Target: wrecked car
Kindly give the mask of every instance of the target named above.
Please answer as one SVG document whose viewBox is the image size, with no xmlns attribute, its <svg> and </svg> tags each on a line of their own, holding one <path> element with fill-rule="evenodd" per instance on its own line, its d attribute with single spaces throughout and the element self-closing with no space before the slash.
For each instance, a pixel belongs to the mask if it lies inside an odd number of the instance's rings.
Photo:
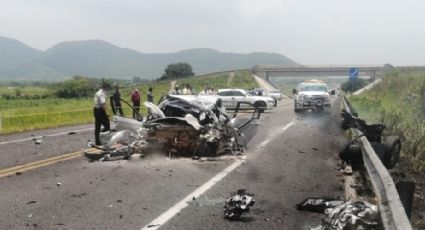
<svg viewBox="0 0 425 230">
<path fill-rule="evenodd" d="M 375 152 L 382 162 L 384 166 L 388 169 L 394 168 L 398 161 L 400 156 L 401 146 L 401 139 L 397 136 L 384 136 L 383 133 L 386 127 L 384 124 L 367 124 L 365 120 L 358 118 L 356 113 L 352 113 L 343 109 L 341 115 L 343 119 L 341 123 L 341 128 L 345 130 L 351 128 L 355 128 L 361 131 L 366 138 L 367 138 Z M 350 163 L 351 165 L 355 165 L 362 164 L 363 161 L 360 146 L 358 142 L 358 137 L 352 141 L 346 145 L 346 146 L 340 153 L 340 158 L 346 162 Z"/>
<path fill-rule="evenodd" d="M 178 155 L 195 156 L 215 156 L 224 152 L 235 154 L 243 153 L 246 145 L 243 135 L 240 130 L 254 120 L 259 119 L 260 115 L 258 109 L 255 109 L 250 118 L 241 124 L 236 124 L 235 120 L 242 103 L 237 104 L 234 115 L 230 116 L 224 109 L 221 99 L 215 97 L 201 98 L 196 96 L 182 95 L 168 95 L 162 98 L 158 106 L 149 102 L 145 102 L 144 105 L 148 111 L 147 115 L 140 120 L 127 118 L 119 116 L 114 117 L 118 133 L 111 134 L 103 140 L 101 135 L 102 148 L 98 148 L 104 152 L 103 156 L 121 156 L 128 157 L 134 153 L 141 153 L 143 145 L 150 143 L 161 143 L 170 156 Z M 126 134 L 121 133 L 119 138 L 115 136 L 126 130 Z M 92 159 L 93 157 L 86 153 L 86 156 Z"/>
</svg>

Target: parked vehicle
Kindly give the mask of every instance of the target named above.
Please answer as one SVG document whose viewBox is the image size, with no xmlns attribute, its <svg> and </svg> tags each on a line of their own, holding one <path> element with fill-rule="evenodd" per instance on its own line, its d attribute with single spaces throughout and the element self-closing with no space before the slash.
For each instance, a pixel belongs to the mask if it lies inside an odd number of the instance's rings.
<svg viewBox="0 0 425 230">
<path fill-rule="evenodd" d="M 282 100 L 283 98 L 282 94 L 280 90 L 271 90 L 268 92 L 268 96 L 273 98 L 277 100 Z"/>
<path fill-rule="evenodd" d="M 238 102 L 243 102 L 249 104 L 244 104 L 242 108 L 248 109 L 253 107 L 248 105 L 251 104 L 258 108 L 260 112 L 265 112 L 263 111 L 271 109 L 274 107 L 275 101 L 273 98 L 265 96 L 257 96 L 251 94 L 245 90 L 241 89 L 219 89 L 217 95 L 222 99 L 223 105 L 226 109 L 235 109 Z"/>
<path fill-rule="evenodd" d="M 330 102 L 330 96 L 335 94 L 334 90 L 329 91 L 329 87 L 325 82 L 318 80 L 308 80 L 298 85 L 297 89 L 293 89 L 294 99 L 294 112 L 297 113 L 302 112 L 306 110 L 311 109 L 315 111 L 320 111 L 324 110 L 330 112 L 331 103 Z"/>
</svg>

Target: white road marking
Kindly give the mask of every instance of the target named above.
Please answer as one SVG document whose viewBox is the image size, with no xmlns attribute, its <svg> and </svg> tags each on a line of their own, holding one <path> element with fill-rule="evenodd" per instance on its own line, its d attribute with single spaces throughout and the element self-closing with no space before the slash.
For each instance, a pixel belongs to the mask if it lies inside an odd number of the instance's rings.
<svg viewBox="0 0 425 230">
<path fill-rule="evenodd" d="M 152 221 L 148 224 L 144 226 L 141 230 L 154 230 L 158 229 L 171 219 L 181 211 L 188 206 L 188 202 L 192 201 L 194 198 L 198 198 L 207 191 L 224 178 L 235 169 L 241 165 L 246 159 L 241 159 L 236 161 L 212 178 L 200 187 L 188 195 L 183 199 L 177 203 L 172 207 Z M 292 121 L 279 130 L 277 134 L 282 134 L 290 127 L 296 122 Z M 272 138 L 262 142 L 260 146 L 263 144 L 267 144 L 276 137 L 279 135 L 273 135 Z"/>
<path fill-rule="evenodd" d="M 261 142 L 258 146 L 256 150 L 257 151 L 264 147 L 277 137 L 283 133 L 290 127 L 296 123 L 296 121 L 292 121 L 286 125 L 281 129 L 276 132 L 271 134 L 267 139 Z"/>
<path fill-rule="evenodd" d="M 48 135 L 38 136 L 34 136 L 29 138 L 25 138 L 16 140 L 1 142 L 0 141 L 0 145 L 8 144 L 12 143 L 16 143 L 21 142 L 28 141 L 36 139 L 40 139 L 46 137 L 53 137 L 62 135 L 66 135 L 70 133 L 71 132 L 77 132 L 75 133 L 87 131 L 94 130 L 93 128 L 89 128 L 87 129 L 74 130 L 70 131 L 57 133 Z"/>
<path fill-rule="evenodd" d="M 192 201 L 193 197 L 197 198 L 207 191 L 218 182 L 243 163 L 246 159 L 241 159 L 243 160 L 238 160 L 233 163 L 221 172 L 212 178 L 207 182 L 197 189 L 191 193 L 182 200 L 169 209 L 154 220 L 150 223 L 143 227 L 142 230 L 153 230 L 157 229 L 163 225 L 177 214 L 186 207 L 188 206 L 188 202 Z"/>
</svg>

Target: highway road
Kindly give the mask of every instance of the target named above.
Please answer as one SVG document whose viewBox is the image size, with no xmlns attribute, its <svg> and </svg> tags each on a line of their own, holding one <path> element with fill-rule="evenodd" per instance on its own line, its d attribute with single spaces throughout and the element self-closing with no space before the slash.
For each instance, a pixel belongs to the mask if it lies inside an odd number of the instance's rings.
<svg viewBox="0 0 425 230">
<path fill-rule="evenodd" d="M 296 211 L 295 205 L 309 197 L 342 197 L 344 193 L 342 178 L 337 169 L 339 143 L 345 141 L 344 134 L 339 128 L 339 111 L 337 98 L 333 98 L 333 110 L 331 114 L 312 113 L 294 114 L 291 99 L 282 100 L 273 111 L 262 114 L 258 124 L 249 126 L 244 132 L 249 138 L 248 150 L 243 157 L 225 156 L 214 159 L 194 160 L 186 158 L 169 159 L 166 155 L 153 149 L 142 158 L 135 156 L 128 160 L 119 160 L 103 162 L 88 162 L 79 152 L 84 148 L 88 139 L 93 139 L 92 125 L 85 125 L 0 136 L 0 229 L 269 229 L 302 229 L 320 224 L 320 214 Z M 256 203 L 241 221 L 229 221 L 223 217 L 223 202 L 231 192 L 242 188 L 255 195 Z M 17 166 L 25 165 L 29 166 L 25 170 Z M 38 139 L 42 140 L 40 144 L 35 144 Z M 56 157 L 71 154 L 64 158 Z"/>
</svg>

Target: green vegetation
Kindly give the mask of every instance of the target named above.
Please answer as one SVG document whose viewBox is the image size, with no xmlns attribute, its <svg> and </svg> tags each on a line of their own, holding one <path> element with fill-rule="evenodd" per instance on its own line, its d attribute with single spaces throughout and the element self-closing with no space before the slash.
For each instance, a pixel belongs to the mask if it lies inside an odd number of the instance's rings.
<svg viewBox="0 0 425 230">
<path fill-rule="evenodd" d="M 378 85 L 373 89 L 360 96 L 351 97 L 350 100 L 360 116 L 371 122 L 381 122 L 386 125 L 388 131 L 400 136 L 402 140 L 402 153 L 404 158 L 408 160 L 415 171 L 425 171 L 425 71 L 416 70 L 408 71 L 400 71 L 396 69 L 387 74 L 382 83 Z"/>
<path fill-rule="evenodd" d="M 174 79 L 187 77 L 194 76 L 194 74 L 191 66 L 187 63 L 172 63 L 174 64 L 169 64 L 166 68 L 164 72 L 165 72 L 160 79 L 163 80 L 170 79 Z"/>
<path fill-rule="evenodd" d="M 21 97 L 12 99 L 3 97 L 0 98 L 0 115 L 2 126 L 1 133 L 9 133 L 30 130 L 68 125 L 90 123 L 94 120 L 92 112 L 94 89 L 87 97 L 83 94 L 79 95 L 74 95 L 74 98 L 59 98 L 54 96 L 58 86 L 57 84 L 45 88 L 41 87 L 0 87 L 1 94 L 15 95 L 16 88 L 20 90 Z M 194 76 L 187 78 L 181 78 L 176 81 L 178 85 L 190 84 L 197 92 L 207 85 L 217 88 L 237 87 L 242 88 L 253 88 L 257 86 L 249 71 L 236 71 L 233 75 L 229 72 L 220 73 L 200 76 Z M 142 92 L 142 102 L 146 101 L 146 94 L 149 87 L 153 87 L 154 102 L 158 102 L 161 96 L 169 92 L 171 84 L 169 80 L 164 80 L 155 82 L 147 82 L 140 85 L 127 86 L 121 87 L 121 98 L 129 102 L 132 90 L 137 87 Z M 70 84 L 73 86 L 78 83 L 87 83 L 85 78 L 77 77 L 75 79 L 60 83 L 59 85 Z M 127 106 L 123 104 L 125 116 L 131 115 L 131 109 Z M 112 95 L 113 91 L 109 90 L 107 94 Z M 39 95 L 50 95 L 44 98 Z M 79 87 L 75 87 L 78 93 Z M 28 97 L 22 97 L 22 95 L 28 95 Z M 146 110 L 142 108 L 142 114 Z M 110 110 L 108 114 L 112 114 Z"/>
<path fill-rule="evenodd" d="M 364 79 L 360 78 L 355 78 L 357 79 L 349 80 L 341 84 L 341 90 L 345 91 L 346 92 L 354 92 L 362 88 L 368 84 L 368 81 Z"/>
</svg>

